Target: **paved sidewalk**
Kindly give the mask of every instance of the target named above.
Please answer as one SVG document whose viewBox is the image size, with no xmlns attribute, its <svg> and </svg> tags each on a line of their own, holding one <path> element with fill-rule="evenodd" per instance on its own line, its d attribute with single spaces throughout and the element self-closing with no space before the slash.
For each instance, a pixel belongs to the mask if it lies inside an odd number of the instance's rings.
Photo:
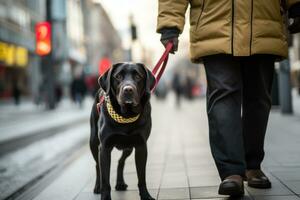
<svg viewBox="0 0 300 200">
<path fill-rule="evenodd" d="M 175 102 L 171 98 L 166 102 L 160 102 L 153 99 L 153 127 L 148 146 L 149 148 L 149 154 L 147 168 L 147 183 L 151 194 L 157 199 L 165 200 L 178 199 L 205 199 L 215 200 L 227 199 L 227 197 L 217 195 L 218 186 L 220 182 L 210 151 L 208 140 L 208 131 L 207 120 L 205 112 L 205 100 L 199 100 L 191 102 L 183 102 L 181 110 L 174 109 Z M 263 165 L 273 184 L 272 189 L 262 190 L 246 188 L 246 196 L 242 199 L 251 200 L 300 200 L 300 150 L 299 146 L 300 142 L 300 116 L 282 116 L 278 111 L 274 111 L 271 115 L 266 141 L 266 156 Z M 95 179 L 94 163 L 87 146 L 85 152 L 62 172 L 59 177 L 55 180 L 37 196 L 33 200 L 51 200 L 55 199 L 64 200 L 95 200 L 101 197 L 92 193 Z M 125 172 L 125 180 L 129 186 L 128 191 L 122 192 L 112 191 L 112 200 L 138 200 L 137 181 L 133 156 L 131 156 L 126 163 Z M 112 188 L 114 187 L 116 178 L 116 167 L 120 152 L 115 150 L 112 157 L 112 173 L 111 180 Z"/>
<path fill-rule="evenodd" d="M 70 155 L 70 154 L 88 140 L 88 134 L 81 134 L 89 129 L 88 122 L 92 102 L 92 98 L 87 98 L 84 103 L 84 107 L 80 108 L 68 99 L 64 99 L 55 110 L 50 111 L 41 106 L 39 107 L 28 101 L 24 101 L 21 105 L 17 106 L 10 104 L 1 104 L 0 107 L 0 199 L 4 199 L 22 190 L 36 180 L 56 167 L 59 163 Z"/>
<path fill-rule="evenodd" d="M 298 90 L 297 92 L 295 88 L 293 91 L 292 89 L 292 98 L 293 98 L 292 100 L 294 112 L 295 115 L 300 116 L 300 94 L 298 94 Z"/>
</svg>

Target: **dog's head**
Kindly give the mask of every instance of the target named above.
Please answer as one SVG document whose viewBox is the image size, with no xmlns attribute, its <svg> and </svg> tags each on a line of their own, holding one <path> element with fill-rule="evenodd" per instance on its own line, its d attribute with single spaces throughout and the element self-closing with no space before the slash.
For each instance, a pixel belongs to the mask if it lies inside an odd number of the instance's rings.
<svg viewBox="0 0 300 200">
<path fill-rule="evenodd" d="M 144 98 L 148 99 L 150 95 L 151 91 L 155 84 L 155 78 L 150 70 L 146 68 L 143 64 L 139 63 L 117 63 L 112 66 L 108 71 L 99 78 L 98 82 L 102 89 L 108 94 L 114 95 L 118 103 L 121 107 L 128 106 L 138 106 Z"/>
</svg>

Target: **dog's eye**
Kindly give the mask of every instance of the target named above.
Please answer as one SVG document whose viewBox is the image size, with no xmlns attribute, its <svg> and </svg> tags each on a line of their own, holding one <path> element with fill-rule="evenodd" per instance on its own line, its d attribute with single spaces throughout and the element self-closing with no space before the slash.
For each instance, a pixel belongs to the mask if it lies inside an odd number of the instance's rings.
<svg viewBox="0 0 300 200">
<path fill-rule="evenodd" d="M 136 80 L 138 81 L 142 79 L 142 78 L 143 77 L 138 74 L 136 74 L 135 77 Z"/>
<path fill-rule="evenodd" d="M 124 77 L 120 74 L 118 74 L 114 77 L 118 80 L 121 81 L 123 78 Z"/>
</svg>

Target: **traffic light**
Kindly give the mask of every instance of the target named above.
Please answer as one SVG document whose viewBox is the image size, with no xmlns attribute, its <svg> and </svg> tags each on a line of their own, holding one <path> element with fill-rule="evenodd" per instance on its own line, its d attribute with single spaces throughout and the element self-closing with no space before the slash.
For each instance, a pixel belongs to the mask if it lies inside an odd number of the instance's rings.
<svg viewBox="0 0 300 200">
<path fill-rule="evenodd" d="M 136 25 L 135 24 L 131 24 L 131 37 L 132 41 L 138 40 L 137 39 L 137 34 Z"/>
<path fill-rule="evenodd" d="M 131 36 L 131 40 L 133 41 L 137 40 L 138 36 L 137 35 L 137 28 L 133 18 L 133 15 L 130 15 L 129 18 L 130 28 Z"/>
<path fill-rule="evenodd" d="M 51 24 L 48 22 L 40 22 L 35 25 L 36 38 L 36 53 L 41 56 L 44 56 L 50 53 L 52 48 L 51 43 Z"/>
</svg>

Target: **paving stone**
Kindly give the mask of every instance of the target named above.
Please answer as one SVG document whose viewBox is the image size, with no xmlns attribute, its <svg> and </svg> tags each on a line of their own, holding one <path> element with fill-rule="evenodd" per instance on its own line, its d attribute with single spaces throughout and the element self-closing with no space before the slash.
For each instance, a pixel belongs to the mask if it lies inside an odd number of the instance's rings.
<svg viewBox="0 0 300 200">
<path fill-rule="evenodd" d="M 131 191 L 112 191 L 111 196 L 113 200 L 139 200 L 140 198 L 138 190 L 133 190 Z M 156 190 L 149 190 L 149 192 L 153 198 L 157 198 L 157 195 L 158 191 Z"/>
<path fill-rule="evenodd" d="M 192 199 L 229 199 L 228 196 L 220 195 L 218 193 L 218 187 L 220 186 L 211 186 L 209 187 L 192 187 L 190 188 L 191 196 Z M 229 198 L 232 200 L 252 200 L 252 198 L 246 190 L 245 191 L 245 196 L 244 196 L 240 198 Z"/>
<path fill-rule="evenodd" d="M 56 199 L 63 200 L 71 200 L 75 198 L 85 187 L 89 182 L 91 178 L 91 171 L 88 170 L 88 166 L 85 164 L 91 161 L 91 157 L 86 154 L 80 158 L 80 159 L 76 160 L 73 164 L 68 166 L 55 181 L 51 183 L 48 187 L 34 198 L 34 200 L 52 200 Z"/>
<path fill-rule="evenodd" d="M 206 199 L 208 198 L 202 199 L 194 199 L 193 197 L 193 200 L 223 200 L 227 198 L 212 198 Z"/>
<path fill-rule="evenodd" d="M 291 190 L 295 193 L 299 195 L 300 193 L 300 181 L 284 181 L 284 184 Z"/>
<path fill-rule="evenodd" d="M 88 182 L 81 192 L 86 193 L 92 193 L 95 185 L 95 177 L 92 177 Z"/>
<path fill-rule="evenodd" d="M 294 195 L 292 196 L 258 196 L 253 199 L 255 200 L 300 200 L 300 198 Z"/>
<path fill-rule="evenodd" d="M 272 181 L 272 188 L 268 189 L 259 189 L 251 188 L 247 186 L 246 185 L 246 190 L 251 194 L 249 195 L 256 196 L 267 196 L 284 195 L 291 195 L 293 194 L 287 187 L 280 183 Z"/>
<path fill-rule="evenodd" d="M 210 186 L 212 187 L 192 187 L 191 190 L 191 197 L 194 198 L 216 198 L 220 197 L 218 198 L 224 197 L 217 194 L 218 190 L 218 187 L 214 186 Z"/>
<path fill-rule="evenodd" d="M 171 189 L 160 189 L 158 196 L 159 199 L 164 200 L 169 199 L 167 200 L 176 199 L 190 199 L 189 188 L 173 188 Z"/>
<path fill-rule="evenodd" d="M 189 183 L 190 187 L 195 187 L 212 186 L 218 186 L 220 183 L 220 178 L 216 176 L 208 176 L 198 175 L 196 176 L 189 176 Z"/>
<path fill-rule="evenodd" d="M 254 200 L 252 197 L 248 196 L 245 196 L 241 197 L 230 197 L 216 198 L 208 198 L 194 199 L 194 198 L 191 200 Z"/>
<path fill-rule="evenodd" d="M 164 180 L 162 181 L 161 188 L 173 188 L 184 187 L 188 187 L 188 182 L 187 177 L 180 177 L 176 178 L 175 176 L 166 176 Z"/>
<path fill-rule="evenodd" d="M 111 192 L 111 196 L 113 200 L 138 200 L 140 199 L 139 192 L 136 190 L 133 190 L 129 191 L 121 191 L 123 192 L 117 191 L 113 191 Z M 82 192 L 74 199 L 77 200 L 98 200 L 100 199 L 100 195 L 91 193 L 92 192 Z M 157 198 L 157 195 L 158 191 L 156 190 L 149 190 L 149 192 L 152 196 L 153 198 Z"/>
<path fill-rule="evenodd" d="M 210 199 L 204 198 L 206 199 L 192 199 L 195 200 L 223 200 L 227 198 L 208 198 Z"/>
<path fill-rule="evenodd" d="M 192 200 L 194 198 L 222 198 L 226 196 L 223 196 L 217 194 L 218 190 L 218 187 L 214 186 L 209 186 L 211 187 L 192 187 L 190 188 L 191 196 Z"/>
<path fill-rule="evenodd" d="M 300 168 L 291 168 L 293 169 L 284 170 L 272 171 L 272 174 L 282 180 L 287 181 L 300 181 Z M 299 158 L 299 155 L 298 156 Z"/>
<path fill-rule="evenodd" d="M 96 195 L 91 192 L 82 192 L 73 200 L 98 200 L 100 199 L 100 195 Z"/>
</svg>

